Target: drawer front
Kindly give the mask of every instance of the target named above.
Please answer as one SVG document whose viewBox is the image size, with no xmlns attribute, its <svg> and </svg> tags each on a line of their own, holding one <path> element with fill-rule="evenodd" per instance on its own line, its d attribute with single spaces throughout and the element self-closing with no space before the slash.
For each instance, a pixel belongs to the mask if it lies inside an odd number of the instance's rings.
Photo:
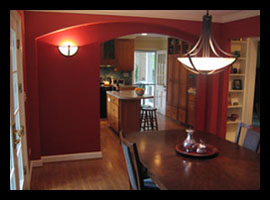
<svg viewBox="0 0 270 200">
<path fill-rule="evenodd" d="M 119 132 L 119 122 L 118 118 L 112 117 L 111 116 L 110 125 L 116 132 Z"/>
<path fill-rule="evenodd" d="M 109 95 L 110 101 L 112 104 L 118 105 L 118 103 L 119 99 L 113 96 Z"/>
<path fill-rule="evenodd" d="M 107 103 L 112 103 L 116 105 L 120 104 L 119 103 L 119 99 L 111 95 L 107 94 Z"/>
<path fill-rule="evenodd" d="M 117 105 L 113 104 L 111 104 L 110 107 L 110 112 L 111 116 L 115 117 L 115 118 L 119 119 L 119 109 Z"/>
</svg>

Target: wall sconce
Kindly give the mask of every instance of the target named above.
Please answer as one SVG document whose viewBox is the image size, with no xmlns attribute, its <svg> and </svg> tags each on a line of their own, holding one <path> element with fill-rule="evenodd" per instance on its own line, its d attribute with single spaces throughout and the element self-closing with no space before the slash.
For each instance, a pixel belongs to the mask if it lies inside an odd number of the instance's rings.
<svg viewBox="0 0 270 200">
<path fill-rule="evenodd" d="M 67 42 L 64 42 L 60 45 L 58 47 L 59 52 L 63 55 L 67 57 L 69 57 L 73 56 L 77 53 L 78 49 L 78 46 L 74 43 L 70 41 L 65 41 Z"/>
</svg>

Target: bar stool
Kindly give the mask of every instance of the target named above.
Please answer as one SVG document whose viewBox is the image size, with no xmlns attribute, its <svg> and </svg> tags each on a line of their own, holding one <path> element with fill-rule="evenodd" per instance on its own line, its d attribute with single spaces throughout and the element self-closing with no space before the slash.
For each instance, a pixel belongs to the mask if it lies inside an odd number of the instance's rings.
<svg viewBox="0 0 270 200">
<path fill-rule="evenodd" d="M 141 128 L 144 130 L 158 130 L 158 125 L 156 113 L 157 108 L 154 108 L 150 106 L 145 106 L 145 105 L 141 107 L 141 115 L 140 120 Z"/>
</svg>

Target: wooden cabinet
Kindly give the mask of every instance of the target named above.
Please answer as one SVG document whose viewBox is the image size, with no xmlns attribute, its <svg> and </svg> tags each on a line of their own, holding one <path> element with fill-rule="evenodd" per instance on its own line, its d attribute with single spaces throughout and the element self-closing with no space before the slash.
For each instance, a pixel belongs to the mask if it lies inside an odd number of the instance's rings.
<svg viewBox="0 0 270 200">
<path fill-rule="evenodd" d="M 188 94 L 188 100 L 187 105 L 188 111 L 187 120 L 187 124 L 192 125 L 194 126 L 195 122 L 195 95 L 193 94 Z"/>
<path fill-rule="evenodd" d="M 116 40 L 111 40 L 100 44 L 100 65 L 112 65 L 116 67 L 118 71 L 131 71 L 133 70 L 134 60 L 134 40 L 126 39 L 114 39 Z"/>
<path fill-rule="evenodd" d="M 182 65 L 176 58 L 186 53 L 192 46 L 186 42 L 172 38 L 168 38 L 168 48 L 167 71 L 167 85 L 166 112 L 166 116 L 179 121 L 184 124 L 194 125 L 194 116 L 195 100 L 192 106 L 188 103 L 189 99 L 188 98 L 188 94 L 187 92 L 190 87 L 195 87 L 195 84 L 190 85 L 189 74 L 188 70 L 184 67 Z"/>
<path fill-rule="evenodd" d="M 119 71 L 132 71 L 134 67 L 134 40 L 126 39 L 120 39 L 115 41 L 115 50 L 117 61 L 117 67 Z"/>
<path fill-rule="evenodd" d="M 117 98 L 111 95 L 107 94 L 107 116 L 108 122 L 113 129 L 118 132 L 119 130 L 119 102 Z"/>
<path fill-rule="evenodd" d="M 110 127 L 114 129 L 118 134 L 121 129 L 125 132 L 140 131 L 140 117 L 141 99 L 120 99 L 114 96 L 107 93 L 107 119 Z M 133 91 L 130 92 L 133 93 Z"/>
<path fill-rule="evenodd" d="M 100 65 L 115 65 L 117 64 L 117 60 L 115 54 L 115 40 L 111 40 L 100 44 Z"/>
</svg>

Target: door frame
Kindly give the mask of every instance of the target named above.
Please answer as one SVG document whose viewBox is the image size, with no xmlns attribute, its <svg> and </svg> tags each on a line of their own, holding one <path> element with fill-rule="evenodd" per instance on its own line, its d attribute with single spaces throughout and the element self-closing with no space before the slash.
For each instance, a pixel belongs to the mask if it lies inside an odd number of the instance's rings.
<svg viewBox="0 0 270 200">
<path fill-rule="evenodd" d="M 165 93 L 165 103 L 164 108 L 165 109 L 164 112 L 160 112 L 159 110 L 159 106 L 157 109 L 158 109 L 157 112 L 162 113 L 160 114 L 166 115 L 166 108 L 167 90 L 166 92 L 167 88 L 167 59 L 168 55 L 167 53 L 167 49 L 163 49 L 165 50 L 156 50 L 156 54 L 155 71 L 155 98 L 154 98 L 156 103 L 158 96 L 157 98 L 157 94 L 158 84 L 157 78 L 158 68 L 158 54 L 165 54 L 165 60 L 164 58 L 165 64 L 165 65 L 163 77 L 164 78 L 163 81 L 163 89 Z M 160 98 L 164 98 L 164 97 L 160 97 Z M 158 104 L 154 104 L 156 105 Z"/>
<path fill-rule="evenodd" d="M 30 175 L 28 154 L 27 147 L 27 139 L 25 115 L 25 95 L 23 83 L 24 83 L 23 78 L 23 65 L 22 38 L 22 26 L 21 17 L 17 10 L 10 10 L 10 30 L 12 28 L 16 35 L 16 50 L 17 72 L 18 76 L 17 79 L 19 84 L 18 89 L 19 87 L 19 93 L 18 91 L 19 99 L 20 119 L 20 123 L 24 128 L 24 133 L 21 138 L 22 157 L 23 163 L 24 179 L 23 188 L 21 189 L 30 189 Z M 10 99 L 10 111 L 14 110 L 13 107 L 13 94 Z M 10 87 L 10 91 L 12 95 L 13 89 L 13 84 L 11 73 L 10 75 L 11 76 Z M 15 25 L 15 31 L 12 27 L 11 23 Z M 10 73 L 13 71 L 10 68 Z M 17 161 L 13 162 L 17 164 Z M 16 159 L 18 158 L 13 158 Z"/>
</svg>

